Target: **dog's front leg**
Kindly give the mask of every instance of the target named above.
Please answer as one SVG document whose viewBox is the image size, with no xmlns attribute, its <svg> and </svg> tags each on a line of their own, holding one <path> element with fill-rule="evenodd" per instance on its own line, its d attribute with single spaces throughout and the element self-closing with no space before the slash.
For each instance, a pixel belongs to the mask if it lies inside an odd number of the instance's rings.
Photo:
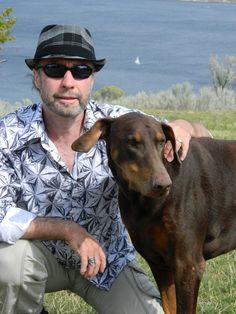
<svg viewBox="0 0 236 314">
<path fill-rule="evenodd" d="M 168 267 L 161 262 L 162 261 L 157 261 L 157 263 L 153 264 L 149 263 L 149 265 L 151 269 L 156 282 L 161 294 L 163 310 L 164 310 L 165 314 L 176 314 L 176 297 L 174 279 L 173 274 Z"/>
<path fill-rule="evenodd" d="M 177 307 L 177 314 L 195 314 L 196 312 L 198 293 L 201 280 L 205 267 L 205 262 L 202 257 L 199 262 L 191 260 L 177 259 L 176 263 L 175 278 L 176 289 Z"/>
</svg>

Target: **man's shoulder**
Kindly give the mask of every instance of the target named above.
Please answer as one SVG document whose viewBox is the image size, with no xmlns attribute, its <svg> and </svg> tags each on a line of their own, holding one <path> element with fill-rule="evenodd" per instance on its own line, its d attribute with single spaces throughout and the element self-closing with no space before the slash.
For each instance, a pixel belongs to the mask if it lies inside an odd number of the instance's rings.
<svg viewBox="0 0 236 314">
<path fill-rule="evenodd" d="M 25 126 L 26 125 L 31 123 L 33 119 L 41 117 L 41 105 L 39 104 L 31 104 L 31 105 L 20 107 L 14 111 L 7 114 L 0 119 L 1 128 L 2 127 L 11 127 L 15 126 L 16 128 L 20 128 Z"/>
<path fill-rule="evenodd" d="M 31 105 L 19 108 L 13 112 L 6 115 L 0 120 L 0 143 L 1 149 L 16 150 L 26 144 L 28 140 L 35 138 L 40 136 L 41 129 L 39 127 L 41 124 L 42 119 L 42 115 L 40 111 L 40 105 Z"/>
<path fill-rule="evenodd" d="M 109 116 L 113 117 L 117 117 L 121 115 L 130 112 L 135 110 L 133 109 L 124 107 L 124 106 L 117 105 L 113 105 L 108 103 L 105 103 L 101 104 L 93 100 L 91 100 L 88 106 L 88 113 L 91 113 L 97 119 Z"/>
</svg>

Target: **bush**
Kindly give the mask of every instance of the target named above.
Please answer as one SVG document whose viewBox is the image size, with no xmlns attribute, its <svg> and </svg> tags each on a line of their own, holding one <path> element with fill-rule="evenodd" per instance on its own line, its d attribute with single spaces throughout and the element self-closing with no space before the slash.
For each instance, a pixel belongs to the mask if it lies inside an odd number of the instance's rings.
<svg viewBox="0 0 236 314">
<path fill-rule="evenodd" d="M 24 99 L 20 102 L 11 103 L 9 102 L 4 100 L 0 100 L 0 118 L 4 116 L 9 113 L 14 111 L 20 107 L 30 105 L 28 104 L 32 104 L 32 101 L 29 99 Z"/>
<path fill-rule="evenodd" d="M 225 56 L 225 65 L 219 63 L 217 57 L 212 55 L 209 61 L 209 65 L 212 81 L 212 83 L 216 93 L 221 89 L 223 89 L 222 90 L 226 88 L 230 89 L 235 81 L 236 77 L 234 69 L 236 60 L 236 57 L 232 56 Z"/>
<path fill-rule="evenodd" d="M 192 86 L 188 83 L 180 84 L 174 85 L 170 88 L 164 91 L 157 93 L 151 93 L 141 92 L 135 95 L 128 96 L 124 97 L 124 96 L 116 100 L 111 101 L 112 104 L 120 105 L 131 108 L 136 108 L 141 110 L 150 109 L 184 110 L 201 111 L 213 111 L 217 110 L 221 111 L 234 110 L 236 109 L 236 94 L 233 90 L 226 88 L 223 89 L 219 87 L 216 93 L 214 88 L 210 87 L 201 88 L 197 94 L 192 91 Z"/>
<path fill-rule="evenodd" d="M 110 101 L 118 99 L 122 96 L 123 96 L 124 92 L 123 90 L 115 86 L 105 86 L 99 90 L 95 91 L 93 95 L 94 99 L 98 100 L 99 101 Z"/>
<path fill-rule="evenodd" d="M 15 37 L 12 36 L 11 33 L 13 25 L 16 23 L 16 18 L 14 17 L 10 17 L 10 16 L 12 12 L 13 11 L 11 7 L 8 7 L 1 12 L 0 13 L 0 51 L 3 47 L 3 44 L 6 42 L 13 40 L 15 40 Z M 4 60 L 0 60 L 0 63 L 6 61 L 6 60 L 2 59 Z"/>
</svg>

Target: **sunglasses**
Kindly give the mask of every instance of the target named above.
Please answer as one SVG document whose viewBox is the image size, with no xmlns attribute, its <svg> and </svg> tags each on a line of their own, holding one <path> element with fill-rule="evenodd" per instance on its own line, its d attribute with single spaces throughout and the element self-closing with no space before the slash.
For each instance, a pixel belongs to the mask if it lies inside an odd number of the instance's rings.
<svg viewBox="0 0 236 314">
<path fill-rule="evenodd" d="M 77 65 L 72 66 L 74 67 L 68 67 L 64 65 L 60 64 L 46 64 L 48 65 L 38 66 L 37 69 L 42 68 L 44 73 L 49 77 L 52 78 L 63 78 L 66 72 L 69 71 L 72 73 L 74 79 L 86 79 L 94 72 L 94 68 L 91 67 L 87 65 L 83 64 Z"/>
</svg>

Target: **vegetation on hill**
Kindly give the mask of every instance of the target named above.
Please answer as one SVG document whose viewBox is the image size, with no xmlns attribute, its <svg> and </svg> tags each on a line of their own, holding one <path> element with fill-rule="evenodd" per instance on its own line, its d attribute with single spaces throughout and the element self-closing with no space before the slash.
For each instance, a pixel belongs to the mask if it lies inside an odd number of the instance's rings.
<svg viewBox="0 0 236 314">
<path fill-rule="evenodd" d="M 11 7 L 7 7 L 1 12 L 0 13 L 0 50 L 4 49 L 3 48 L 3 44 L 9 41 L 14 40 L 15 40 L 15 37 L 11 35 L 12 28 L 13 26 L 16 22 L 16 18 L 11 16 L 13 10 Z M 0 62 L 6 61 L 4 59 L 0 59 Z"/>
</svg>

